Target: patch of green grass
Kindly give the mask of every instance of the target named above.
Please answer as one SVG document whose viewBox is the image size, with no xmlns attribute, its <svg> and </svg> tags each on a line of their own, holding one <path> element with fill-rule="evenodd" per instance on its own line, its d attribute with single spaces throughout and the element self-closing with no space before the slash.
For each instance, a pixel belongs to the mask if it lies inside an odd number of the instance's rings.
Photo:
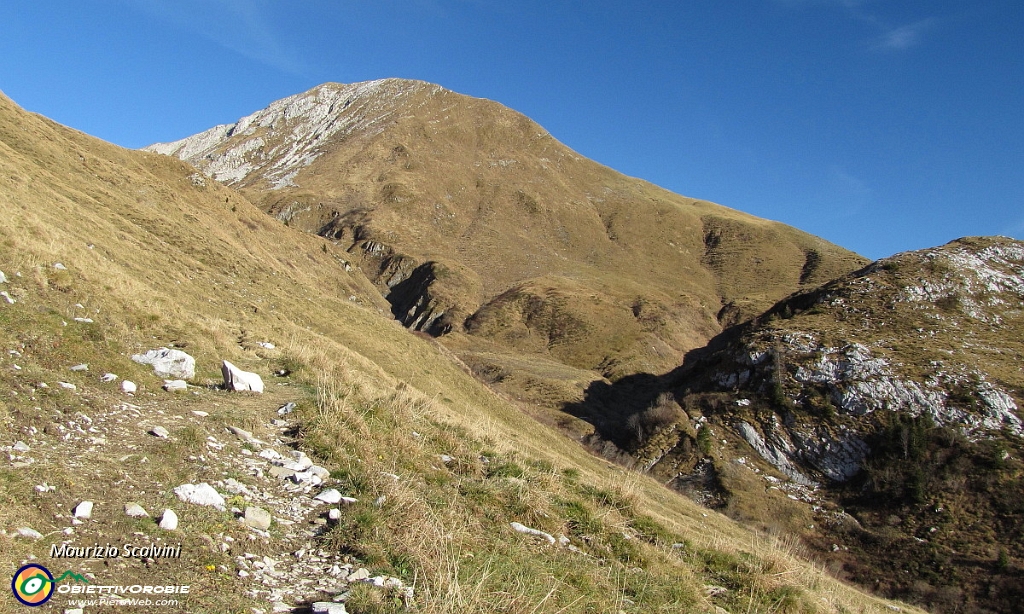
<svg viewBox="0 0 1024 614">
<path fill-rule="evenodd" d="M 658 522 L 646 515 L 636 515 L 630 522 L 630 526 L 638 535 L 642 539 L 652 544 L 663 545 L 667 545 L 678 542 L 679 539 Z"/>
<path fill-rule="evenodd" d="M 578 536 L 588 536 L 598 534 L 602 529 L 602 523 L 597 519 L 592 511 L 584 502 L 574 499 L 564 500 L 556 500 L 556 506 L 564 517 L 566 526 L 571 535 Z"/>
<path fill-rule="evenodd" d="M 526 474 L 525 470 L 518 464 L 512 461 L 493 461 L 487 465 L 486 473 L 488 478 L 524 478 Z"/>
</svg>

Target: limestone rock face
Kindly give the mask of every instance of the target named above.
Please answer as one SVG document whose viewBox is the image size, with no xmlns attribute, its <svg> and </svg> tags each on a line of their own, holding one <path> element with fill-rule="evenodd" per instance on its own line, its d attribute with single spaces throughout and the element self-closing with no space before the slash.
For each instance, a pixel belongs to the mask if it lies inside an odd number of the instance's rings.
<svg viewBox="0 0 1024 614">
<path fill-rule="evenodd" d="M 251 372 L 247 372 L 240 369 L 225 359 L 222 364 L 222 373 L 224 381 L 224 385 L 226 389 L 236 391 L 250 391 L 260 393 L 264 393 L 264 383 L 259 375 Z"/>
<path fill-rule="evenodd" d="M 904 419 L 924 418 L 939 426 L 956 429 L 972 440 L 1006 435 L 1024 438 L 1024 425 L 1015 393 L 1024 383 L 1017 360 L 1024 323 L 1024 242 L 997 237 L 960 239 L 938 248 L 901 254 L 879 261 L 819 288 L 790 296 L 751 322 L 725 332 L 709 346 L 709 351 L 682 367 L 688 389 L 702 393 L 729 394 L 744 400 L 718 413 L 761 458 L 799 484 L 802 476 L 842 483 L 855 476 L 871 453 L 868 443 L 894 415 Z M 752 416 L 749 398 L 758 399 L 761 410 Z"/>
<path fill-rule="evenodd" d="M 180 350 L 163 348 L 150 350 L 144 354 L 137 354 L 132 356 L 132 360 L 138 363 L 152 366 L 156 375 L 161 378 L 189 380 L 195 376 L 195 358 Z"/>
</svg>

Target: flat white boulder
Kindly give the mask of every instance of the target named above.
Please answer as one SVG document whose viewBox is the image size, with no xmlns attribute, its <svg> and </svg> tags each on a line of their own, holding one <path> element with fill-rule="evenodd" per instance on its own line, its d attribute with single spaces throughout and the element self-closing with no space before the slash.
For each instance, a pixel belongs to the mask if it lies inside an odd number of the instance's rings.
<svg viewBox="0 0 1024 614">
<path fill-rule="evenodd" d="M 43 535 L 39 532 L 29 527 L 21 527 L 17 529 L 18 536 L 19 535 L 26 538 L 38 540 L 43 538 Z"/>
<path fill-rule="evenodd" d="M 137 503 L 129 503 L 125 505 L 125 514 L 130 517 L 148 517 L 149 515 L 143 507 Z"/>
<path fill-rule="evenodd" d="M 164 380 L 164 385 L 162 386 L 165 391 L 172 392 L 176 392 L 183 391 L 187 390 L 188 386 L 187 382 L 182 379 L 178 379 L 174 380 Z"/>
<path fill-rule="evenodd" d="M 202 483 L 198 484 L 183 484 L 174 489 L 175 493 L 182 501 L 198 505 L 214 507 L 222 511 L 226 510 L 224 498 L 211 486 L 207 483 Z"/>
<path fill-rule="evenodd" d="M 259 375 L 251 372 L 247 372 L 240 369 L 225 359 L 222 365 L 222 372 L 225 388 L 236 391 L 250 391 L 260 393 L 264 393 L 264 383 Z"/>
<path fill-rule="evenodd" d="M 195 358 L 180 350 L 163 347 L 151 350 L 143 354 L 136 354 L 132 356 L 132 360 L 138 363 L 152 366 L 156 375 L 161 378 L 192 379 L 195 375 Z"/>
<path fill-rule="evenodd" d="M 335 504 L 341 502 L 343 498 L 340 492 L 335 489 L 326 489 L 314 497 L 315 500 L 321 501 L 330 504 Z"/>
</svg>

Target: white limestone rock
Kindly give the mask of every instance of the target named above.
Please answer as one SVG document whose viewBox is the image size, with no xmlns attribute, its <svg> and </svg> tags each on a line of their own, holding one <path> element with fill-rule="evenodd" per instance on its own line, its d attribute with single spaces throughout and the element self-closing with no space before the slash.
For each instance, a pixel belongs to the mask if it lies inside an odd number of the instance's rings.
<svg viewBox="0 0 1024 614">
<path fill-rule="evenodd" d="M 551 535 L 545 532 L 529 527 L 517 522 L 510 523 L 511 528 L 517 532 L 540 537 L 549 542 L 553 546 L 556 542 L 555 538 Z"/>
<path fill-rule="evenodd" d="M 82 501 L 73 509 L 73 516 L 76 518 L 87 519 L 91 518 L 94 504 L 90 501 Z"/>
<path fill-rule="evenodd" d="M 165 380 L 162 388 L 166 391 L 171 392 L 175 392 L 186 391 L 188 387 L 187 381 L 180 379 L 176 380 Z"/>
<path fill-rule="evenodd" d="M 159 527 L 165 530 L 173 531 L 177 529 L 178 525 L 178 518 L 175 512 L 170 509 L 165 509 L 159 522 Z"/>
<path fill-rule="evenodd" d="M 43 538 L 43 535 L 37 531 L 29 527 L 21 527 L 17 529 L 17 534 L 23 537 L 30 539 L 38 540 Z"/>
<path fill-rule="evenodd" d="M 777 469 L 796 483 L 808 486 L 815 485 L 812 481 L 797 470 L 788 457 L 794 452 L 792 445 L 784 439 L 778 436 L 774 437 L 774 441 L 765 441 L 753 426 L 746 422 L 739 422 L 736 426 L 737 431 L 758 454 Z"/>
<path fill-rule="evenodd" d="M 335 489 L 326 489 L 314 497 L 315 500 L 330 504 L 335 504 L 341 502 L 343 497 L 339 491 Z"/>
<path fill-rule="evenodd" d="M 254 506 L 247 506 L 245 510 L 244 519 L 244 523 L 248 526 L 265 531 L 269 529 L 272 522 L 272 517 L 269 511 L 262 508 Z"/>
<path fill-rule="evenodd" d="M 132 355 L 132 360 L 138 363 L 152 366 L 157 377 L 189 380 L 195 376 L 195 358 L 180 350 L 163 347 L 151 350 L 143 354 Z"/>
<path fill-rule="evenodd" d="M 222 511 L 226 510 L 225 501 L 223 497 L 209 484 L 204 482 L 199 484 L 184 484 L 179 486 L 174 489 L 175 493 L 182 501 L 198 505 L 214 507 Z"/>
<path fill-rule="evenodd" d="M 229 390 L 240 391 L 250 391 L 260 393 L 264 393 L 264 383 L 258 374 L 244 371 L 240 369 L 225 359 L 222 365 L 222 372 L 225 388 Z"/>
<path fill-rule="evenodd" d="M 149 517 L 149 515 L 143 507 L 137 503 L 129 503 L 125 505 L 125 514 L 130 517 L 136 517 L 134 518 L 145 517 Z"/>
<path fill-rule="evenodd" d="M 129 394 L 134 394 L 137 390 L 137 385 L 133 382 L 129 380 L 124 380 L 121 384 L 121 388 L 124 393 Z"/>
<path fill-rule="evenodd" d="M 361 567 L 354 571 L 348 577 L 349 582 L 356 582 L 368 580 L 370 577 L 370 572 L 365 568 Z"/>
</svg>

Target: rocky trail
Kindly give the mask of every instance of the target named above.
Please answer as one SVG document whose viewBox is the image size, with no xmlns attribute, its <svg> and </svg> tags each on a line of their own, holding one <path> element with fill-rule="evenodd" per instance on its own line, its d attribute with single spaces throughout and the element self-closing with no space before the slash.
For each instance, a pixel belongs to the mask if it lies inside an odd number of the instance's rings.
<svg viewBox="0 0 1024 614">
<path fill-rule="evenodd" d="M 344 505 L 356 501 L 333 487 L 330 472 L 297 448 L 297 423 L 290 414 L 305 394 L 281 377 L 262 394 L 229 392 L 214 386 L 189 386 L 185 392 L 122 392 L 121 383 L 107 375 L 84 387 L 66 382 L 34 382 L 26 392 L 34 398 L 57 391 L 65 401 L 50 423 L 39 425 L 27 423 L 0 445 L 11 468 L 25 478 L 22 489 L 40 513 L 34 525 L 5 527 L 0 539 L 46 543 L 43 556 L 30 555 L 21 563 L 38 562 L 58 573 L 67 565 L 96 584 L 191 584 L 194 605 L 185 605 L 186 611 L 220 611 L 247 603 L 252 614 L 290 611 L 345 612 L 344 601 L 353 583 L 365 582 L 389 590 L 399 598 L 411 601 L 413 589 L 396 578 L 372 576 L 354 560 L 323 544 L 326 530 L 344 514 Z M 68 554 L 99 545 L 101 555 L 61 559 L 51 556 L 65 545 Z M 13 350 L 5 368 L 14 370 L 19 353 Z M 105 545 L 121 550 L 118 557 L 106 556 Z M 55 595 L 52 604 L 59 608 L 67 595 Z M 179 556 L 160 556 L 181 544 Z M 224 594 L 219 603 L 209 603 L 209 594 Z M 214 591 L 197 589 L 213 585 Z"/>
</svg>

